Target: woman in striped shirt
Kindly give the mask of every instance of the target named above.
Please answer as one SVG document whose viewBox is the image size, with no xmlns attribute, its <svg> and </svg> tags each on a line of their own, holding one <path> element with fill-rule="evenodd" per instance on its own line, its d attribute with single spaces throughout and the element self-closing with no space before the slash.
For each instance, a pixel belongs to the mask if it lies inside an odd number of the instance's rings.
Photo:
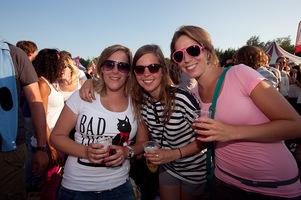
<svg viewBox="0 0 301 200">
<path fill-rule="evenodd" d="M 133 67 L 137 82 L 133 84 L 132 96 L 136 117 L 144 121 L 149 131 L 150 135 L 160 146 L 159 150 L 148 151 L 145 155 L 148 161 L 156 165 L 160 165 L 159 170 L 160 199 L 164 200 L 169 199 L 173 200 L 178 199 L 196 199 L 204 193 L 204 188 L 206 180 L 206 172 L 205 163 L 206 155 L 200 151 L 205 147 L 204 143 L 199 143 L 196 139 L 196 134 L 190 125 L 194 120 L 192 115 L 193 111 L 200 109 L 198 99 L 188 90 L 171 85 L 171 84 L 164 56 L 158 45 L 145 45 L 138 49 L 133 59 Z"/>
</svg>

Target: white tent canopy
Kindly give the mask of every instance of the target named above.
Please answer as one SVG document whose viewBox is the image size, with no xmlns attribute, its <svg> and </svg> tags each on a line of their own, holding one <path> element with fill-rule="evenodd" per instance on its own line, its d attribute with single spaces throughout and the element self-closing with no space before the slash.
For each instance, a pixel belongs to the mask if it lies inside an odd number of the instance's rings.
<svg viewBox="0 0 301 200">
<path fill-rule="evenodd" d="M 276 63 L 276 59 L 280 56 L 284 56 L 288 58 L 289 58 L 289 63 L 293 62 L 297 64 L 301 64 L 301 57 L 297 56 L 294 55 L 286 51 L 279 46 L 276 42 L 277 41 L 273 41 L 269 47 L 265 50 L 265 53 L 270 55 L 271 56 L 271 60 L 270 65 L 274 65 Z"/>
</svg>

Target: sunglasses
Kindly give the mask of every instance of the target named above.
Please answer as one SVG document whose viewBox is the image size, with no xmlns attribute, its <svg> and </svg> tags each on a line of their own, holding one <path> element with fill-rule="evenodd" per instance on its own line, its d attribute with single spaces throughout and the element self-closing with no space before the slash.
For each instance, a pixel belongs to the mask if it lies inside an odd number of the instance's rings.
<svg viewBox="0 0 301 200">
<path fill-rule="evenodd" d="M 127 63 L 117 61 L 109 60 L 105 60 L 101 65 L 102 68 L 106 71 L 110 71 L 115 67 L 115 63 L 117 63 L 117 67 L 120 72 L 125 73 L 129 73 L 130 69 L 130 65 Z"/>
<path fill-rule="evenodd" d="M 283 65 L 287 62 L 282 61 L 284 62 L 280 62 L 277 64 L 281 65 L 282 64 Z"/>
<path fill-rule="evenodd" d="M 145 70 L 145 68 L 148 68 L 149 72 L 153 74 L 155 74 L 159 72 L 159 70 L 162 66 L 159 64 L 151 64 L 147 66 L 145 66 L 139 65 L 134 67 L 134 70 L 135 74 L 139 76 L 144 74 Z"/>
<path fill-rule="evenodd" d="M 201 53 L 201 51 L 203 47 L 202 48 L 199 44 L 195 44 L 190 46 L 189 46 L 182 49 L 176 51 L 172 54 L 172 58 L 175 62 L 179 64 L 180 63 L 183 61 L 185 51 L 190 57 L 196 57 L 200 55 Z"/>
</svg>

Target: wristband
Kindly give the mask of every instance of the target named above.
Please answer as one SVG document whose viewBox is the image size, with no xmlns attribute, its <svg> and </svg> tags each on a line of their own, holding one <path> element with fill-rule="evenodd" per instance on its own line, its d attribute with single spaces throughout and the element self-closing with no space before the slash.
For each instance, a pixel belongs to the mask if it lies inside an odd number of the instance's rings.
<svg viewBox="0 0 301 200">
<path fill-rule="evenodd" d="M 178 149 L 180 153 L 180 158 L 182 158 L 182 153 L 179 147 Z"/>
</svg>

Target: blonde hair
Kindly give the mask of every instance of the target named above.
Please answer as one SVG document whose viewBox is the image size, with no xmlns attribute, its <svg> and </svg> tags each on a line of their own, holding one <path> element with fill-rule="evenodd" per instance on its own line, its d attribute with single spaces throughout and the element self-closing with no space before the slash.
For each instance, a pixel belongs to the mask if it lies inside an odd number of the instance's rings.
<svg viewBox="0 0 301 200">
<path fill-rule="evenodd" d="M 114 53 L 118 51 L 123 51 L 126 55 L 127 56 L 130 67 L 130 71 L 132 71 L 132 53 L 130 49 L 124 46 L 117 44 L 118 45 L 113 45 L 108 47 L 103 50 L 98 59 L 95 71 L 97 75 L 100 79 L 100 81 L 95 87 L 95 91 L 102 96 L 105 96 L 106 94 L 106 85 L 104 81 L 103 80 L 103 73 L 101 65 L 106 60 Z M 133 73 L 129 73 L 129 77 L 127 79 L 125 83 L 125 87 L 124 94 L 126 96 L 128 96 L 131 90 L 131 79 L 133 79 L 134 78 L 132 74 Z"/>
<path fill-rule="evenodd" d="M 66 67 L 70 67 L 71 71 L 71 82 L 73 83 L 78 81 L 79 75 L 79 70 L 77 66 L 76 65 L 76 64 L 72 58 L 67 57 L 63 57 L 61 58 L 63 62 L 63 63 L 65 66 Z"/>
</svg>

